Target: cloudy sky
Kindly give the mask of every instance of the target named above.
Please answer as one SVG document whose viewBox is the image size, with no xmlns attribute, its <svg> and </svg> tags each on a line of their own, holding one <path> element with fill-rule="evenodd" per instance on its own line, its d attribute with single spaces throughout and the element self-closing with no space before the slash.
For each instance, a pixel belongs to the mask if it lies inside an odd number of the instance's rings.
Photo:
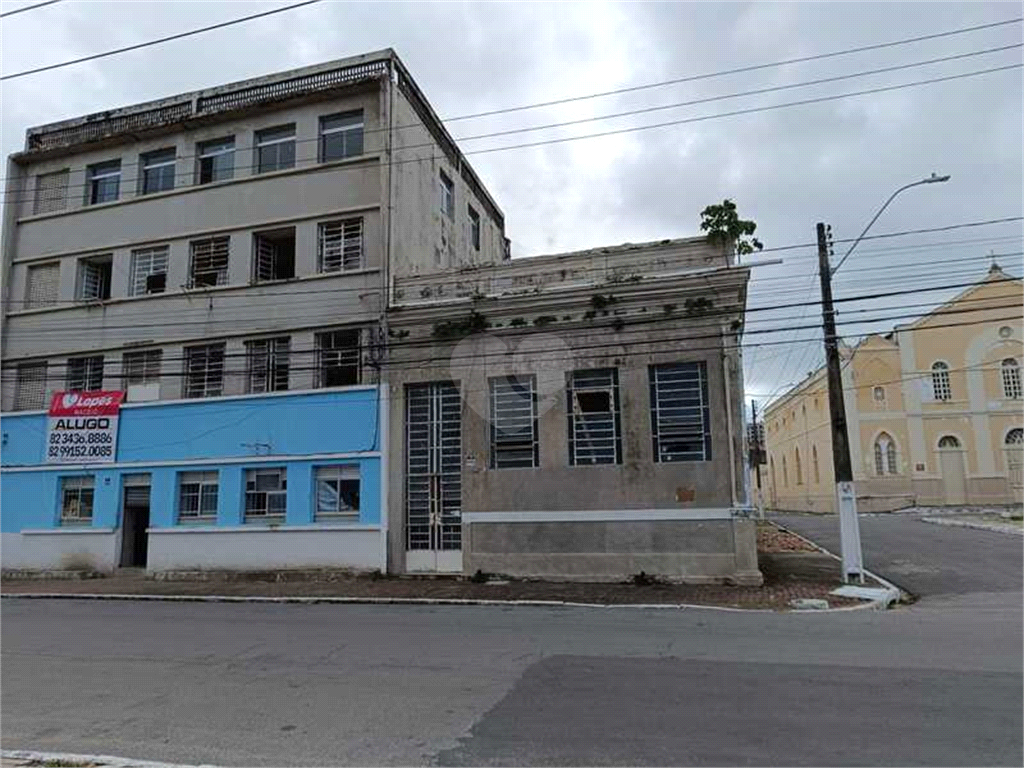
<svg viewBox="0 0 1024 768">
<path fill-rule="evenodd" d="M 896 200 L 871 231 L 879 234 L 1020 216 L 1022 207 L 1022 75 L 1019 67 L 913 87 L 733 116 L 721 114 L 1021 64 L 1022 24 L 1017 23 L 857 53 L 448 123 L 456 138 L 630 112 L 623 116 L 494 138 L 459 142 L 504 210 L 515 256 L 698 234 L 701 208 L 728 196 L 737 202 L 742 216 L 754 219 L 766 248 L 780 248 L 753 261 L 784 260 L 754 269 L 748 323 L 750 348 L 745 352 L 748 393 L 765 399 L 820 363 L 820 332 L 792 327 L 812 324 L 820 315 L 814 307 L 766 311 L 755 308 L 805 302 L 817 296 L 813 247 L 787 248 L 814 241 L 815 221 L 829 222 L 837 239 L 854 238 L 893 190 L 936 171 L 952 181 L 908 190 Z M 27 126 L 391 46 L 396 49 L 443 118 L 574 97 L 946 32 L 1021 17 L 1017 2 L 867 3 L 597 3 L 345 2 L 326 0 L 305 8 L 168 44 L 2 83 L 1 145 L 5 155 L 20 149 Z M 0 65 L 5 74 L 131 44 L 287 4 L 243 1 L 68 0 L 0 21 Z M 837 278 L 836 296 L 852 296 L 884 289 L 956 284 L 983 277 L 994 253 L 1008 271 L 1020 275 L 1021 223 L 1015 222 L 864 241 Z M 906 320 L 876 318 L 918 312 L 958 291 L 948 290 L 846 305 L 839 321 L 873 320 L 840 328 L 849 339 Z M 681 124 L 472 156 L 476 150 L 688 120 Z M 645 109 L 846 75 L 846 79 L 639 113 Z M 953 56 L 961 58 L 881 73 L 861 73 Z M 5 12 L 37 1 L 2 2 Z"/>
</svg>

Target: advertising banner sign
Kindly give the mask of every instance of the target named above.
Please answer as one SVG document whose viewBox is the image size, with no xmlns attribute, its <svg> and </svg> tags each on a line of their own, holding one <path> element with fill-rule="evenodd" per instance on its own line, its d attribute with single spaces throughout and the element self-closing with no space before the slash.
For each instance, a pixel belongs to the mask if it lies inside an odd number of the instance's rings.
<svg viewBox="0 0 1024 768">
<path fill-rule="evenodd" d="M 46 462 L 56 464 L 83 464 L 110 463 L 115 461 L 120 407 L 125 395 L 120 391 L 93 391 L 89 392 L 56 392 L 52 398 L 48 414 L 46 441 Z"/>
</svg>

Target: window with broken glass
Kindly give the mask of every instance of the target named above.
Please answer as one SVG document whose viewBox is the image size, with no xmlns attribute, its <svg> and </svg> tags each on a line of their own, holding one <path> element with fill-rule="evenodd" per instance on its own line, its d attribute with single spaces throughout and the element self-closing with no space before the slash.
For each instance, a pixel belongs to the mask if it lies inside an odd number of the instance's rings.
<svg viewBox="0 0 1024 768">
<path fill-rule="evenodd" d="M 287 488 L 286 471 L 285 467 L 246 469 L 245 522 L 258 521 L 281 520 L 285 517 Z"/>
<path fill-rule="evenodd" d="M 287 390 L 289 385 L 289 365 L 290 337 L 254 340 L 246 342 L 248 366 L 248 391 L 254 393 L 281 391 Z"/>
<path fill-rule="evenodd" d="M 614 464 L 622 463 L 620 408 L 617 368 L 572 371 L 566 374 L 569 448 L 569 465 Z"/>
</svg>

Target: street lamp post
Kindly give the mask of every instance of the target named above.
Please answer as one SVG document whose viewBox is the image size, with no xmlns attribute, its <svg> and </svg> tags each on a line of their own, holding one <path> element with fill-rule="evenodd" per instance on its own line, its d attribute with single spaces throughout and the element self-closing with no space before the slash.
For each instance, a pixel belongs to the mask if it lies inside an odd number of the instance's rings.
<svg viewBox="0 0 1024 768">
<path fill-rule="evenodd" d="M 949 181 L 950 175 L 939 176 L 933 173 L 930 177 L 900 187 L 884 203 L 846 252 L 834 269 L 829 264 L 829 239 L 826 224 L 817 223 L 817 236 L 822 303 L 822 310 L 832 442 L 833 463 L 837 509 L 839 514 L 843 580 L 847 583 L 853 575 L 863 584 L 864 578 L 860 534 L 846 416 L 832 293 L 831 279 L 891 202 L 902 192 L 916 186 Z"/>
</svg>

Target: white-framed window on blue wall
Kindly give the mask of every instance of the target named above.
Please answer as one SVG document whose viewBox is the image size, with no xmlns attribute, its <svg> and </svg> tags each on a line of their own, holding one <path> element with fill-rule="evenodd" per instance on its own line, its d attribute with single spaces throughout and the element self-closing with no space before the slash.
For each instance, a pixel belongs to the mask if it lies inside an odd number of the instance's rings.
<svg viewBox="0 0 1024 768">
<path fill-rule="evenodd" d="M 315 520 L 319 521 L 352 518 L 359 518 L 360 496 L 359 464 L 344 464 L 318 467 L 315 470 L 316 495 Z"/>
<path fill-rule="evenodd" d="M 61 515 L 60 520 L 62 525 L 91 525 L 93 514 L 94 486 L 94 476 L 90 475 L 83 476 L 71 476 L 61 478 Z"/>
<path fill-rule="evenodd" d="M 286 512 L 287 479 L 285 467 L 268 467 L 270 468 L 248 469 L 245 474 L 245 522 L 278 522 L 284 520 Z"/>
<path fill-rule="evenodd" d="M 219 473 L 215 471 L 199 471 L 197 472 L 183 472 L 179 474 L 178 516 L 179 522 L 214 522 L 216 518 L 218 502 L 219 484 Z"/>
</svg>

